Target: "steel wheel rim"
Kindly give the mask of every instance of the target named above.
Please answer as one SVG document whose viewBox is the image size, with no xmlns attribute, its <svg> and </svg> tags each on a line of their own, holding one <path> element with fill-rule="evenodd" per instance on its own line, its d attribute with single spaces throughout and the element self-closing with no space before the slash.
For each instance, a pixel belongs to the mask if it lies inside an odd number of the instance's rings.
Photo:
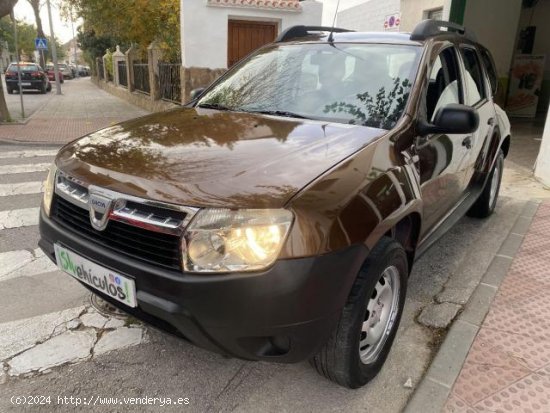
<svg viewBox="0 0 550 413">
<path fill-rule="evenodd" d="M 495 202 L 499 184 L 500 178 L 500 166 L 498 162 L 497 160 L 491 181 L 490 194 L 490 200 L 489 205 L 492 206 Z"/>
<path fill-rule="evenodd" d="M 400 277 L 399 270 L 394 266 L 388 266 L 382 273 L 374 289 L 372 296 L 368 298 L 367 308 L 361 328 L 359 344 L 359 353 L 362 364 L 370 364 L 376 360 L 380 354 L 395 324 L 399 308 L 400 286 Z"/>
</svg>

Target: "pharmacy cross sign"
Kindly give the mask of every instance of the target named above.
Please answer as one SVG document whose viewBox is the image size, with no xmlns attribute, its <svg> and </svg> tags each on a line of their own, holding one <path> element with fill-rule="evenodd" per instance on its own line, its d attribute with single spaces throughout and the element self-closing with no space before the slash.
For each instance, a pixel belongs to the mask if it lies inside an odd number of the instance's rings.
<svg viewBox="0 0 550 413">
<path fill-rule="evenodd" d="M 47 38 L 35 38 L 35 49 L 38 50 L 48 50 Z"/>
</svg>

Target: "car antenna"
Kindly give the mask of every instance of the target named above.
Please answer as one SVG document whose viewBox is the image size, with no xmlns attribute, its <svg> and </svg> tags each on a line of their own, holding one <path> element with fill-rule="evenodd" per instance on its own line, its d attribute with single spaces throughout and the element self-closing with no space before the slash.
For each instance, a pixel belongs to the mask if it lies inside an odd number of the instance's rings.
<svg viewBox="0 0 550 413">
<path fill-rule="evenodd" d="M 336 20 L 340 2 L 340 0 L 338 0 L 336 8 L 334 15 L 333 22 L 330 33 L 328 38 L 328 42 L 332 45 L 334 41 L 333 34 Z"/>
</svg>

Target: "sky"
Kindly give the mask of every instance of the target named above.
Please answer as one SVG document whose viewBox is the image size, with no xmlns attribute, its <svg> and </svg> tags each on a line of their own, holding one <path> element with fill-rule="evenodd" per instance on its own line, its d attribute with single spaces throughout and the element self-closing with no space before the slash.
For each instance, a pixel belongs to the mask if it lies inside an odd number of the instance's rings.
<svg viewBox="0 0 550 413">
<path fill-rule="evenodd" d="M 323 25 L 332 26 L 334 15 L 338 1 L 339 0 L 320 0 L 323 4 L 323 17 L 322 21 Z M 340 0 L 339 11 L 341 11 L 354 6 L 365 2 L 367 0 Z"/>
<path fill-rule="evenodd" d="M 55 35 L 63 44 L 73 38 L 70 22 L 66 22 L 61 19 L 55 0 L 50 0 L 52 9 L 52 17 Z M 30 5 L 27 0 L 19 0 L 14 9 L 15 16 L 19 20 L 23 20 L 28 23 L 35 24 L 34 14 Z M 317 0 L 323 2 L 323 25 L 332 25 L 334 14 L 338 0 Z M 43 27 L 46 34 L 50 34 L 48 15 L 45 0 L 42 0 L 43 5 L 40 11 Z M 340 11 L 364 2 L 367 0 L 340 0 Z M 78 25 L 80 21 L 75 21 L 75 33 Z"/>
<path fill-rule="evenodd" d="M 61 19 L 59 10 L 56 5 L 57 1 L 53 0 L 50 0 L 54 30 L 55 36 L 59 39 L 60 43 L 64 43 L 72 39 L 73 36 L 70 22 L 66 22 Z M 18 1 L 14 9 L 14 13 L 17 20 L 22 20 L 30 24 L 35 24 L 35 17 L 32 8 L 27 0 L 18 0 Z M 43 4 L 40 10 L 40 14 L 44 31 L 46 35 L 50 35 L 50 28 L 47 9 L 45 0 L 40 2 Z M 79 22 L 75 21 L 75 34 Z"/>
</svg>

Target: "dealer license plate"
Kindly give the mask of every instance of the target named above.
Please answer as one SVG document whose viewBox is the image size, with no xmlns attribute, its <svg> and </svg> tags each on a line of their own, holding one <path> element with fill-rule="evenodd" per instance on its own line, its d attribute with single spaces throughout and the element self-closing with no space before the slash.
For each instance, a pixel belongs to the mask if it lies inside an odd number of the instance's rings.
<svg viewBox="0 0 550 413">
<path fill-rule="evenodd" d="M 131 307 L 137 307 L 135 283 L 134 280 L 96 264 L 87 259 L 82 257 L 58 244 L 54 244 L 55 254 L 58 268 L 80 281 L 100 291 L 108 296 L 125 304 Z"/>
</svg>

